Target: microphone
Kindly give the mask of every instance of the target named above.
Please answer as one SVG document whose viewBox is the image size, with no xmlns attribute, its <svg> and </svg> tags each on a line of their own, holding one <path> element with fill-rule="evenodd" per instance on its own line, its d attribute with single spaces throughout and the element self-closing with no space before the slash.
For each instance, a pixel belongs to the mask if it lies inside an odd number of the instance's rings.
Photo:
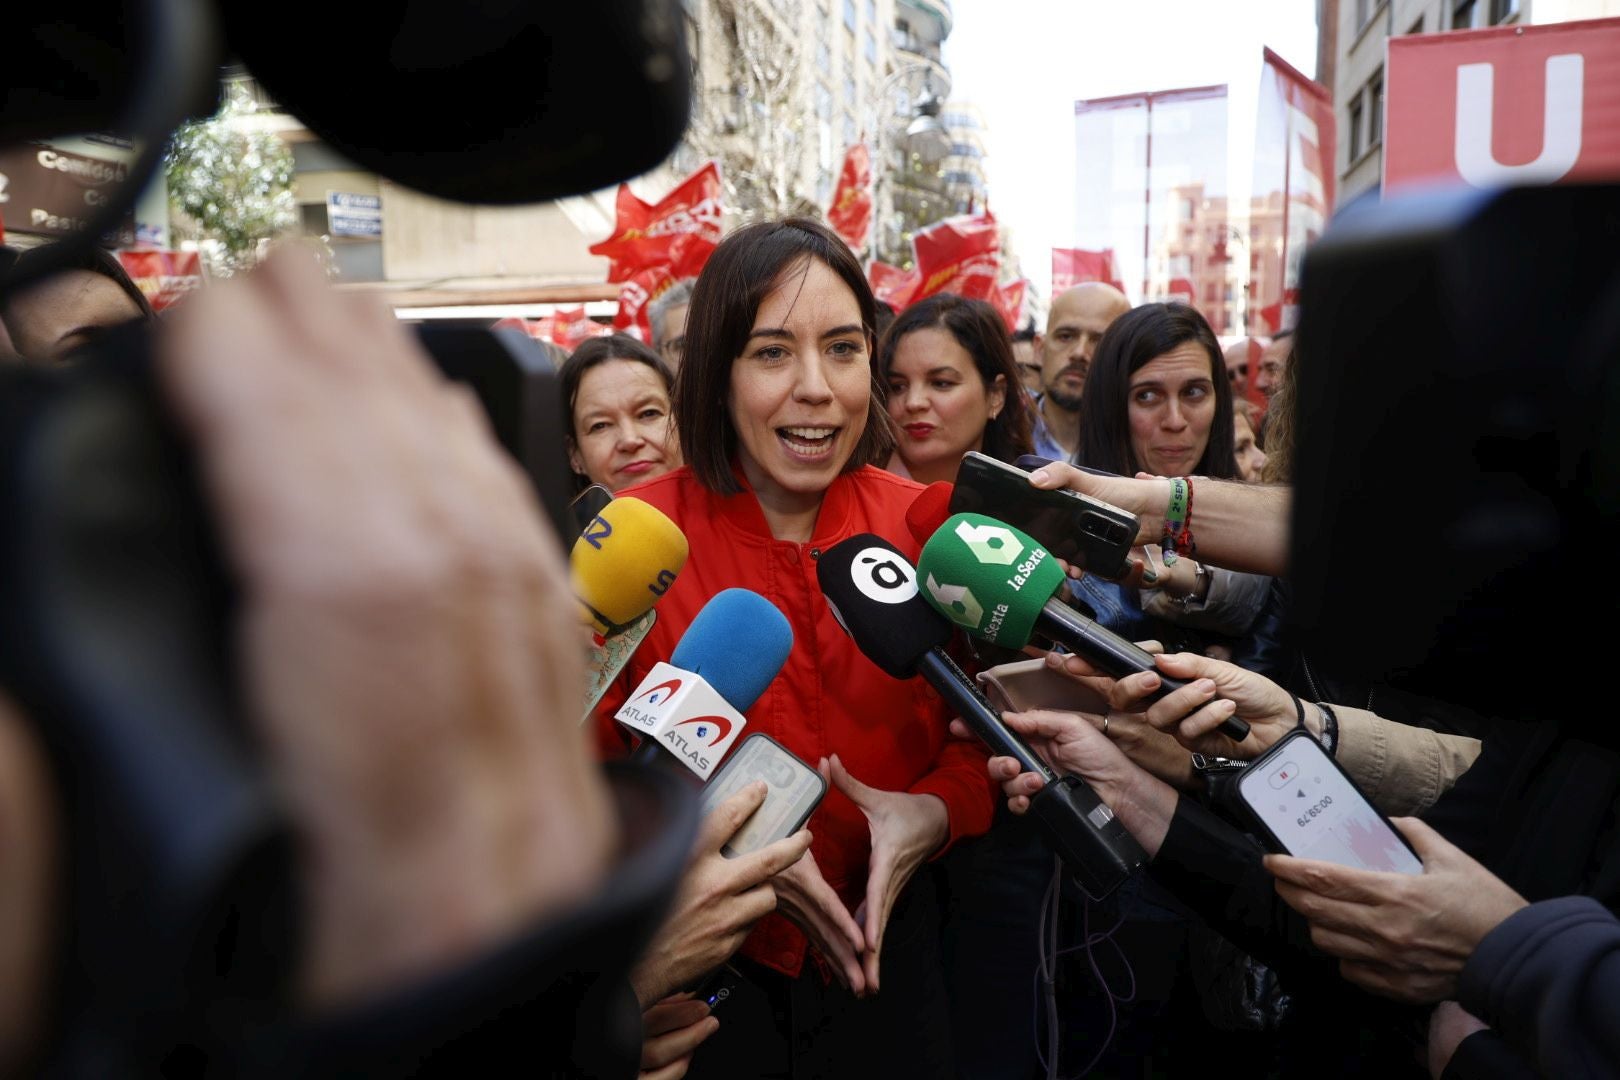
<svg viewBox="0 0 1620 1080">
<path fill-rule="evenodd" d="M 979 639 L 1019 650 L 1038 632 L 1117 678 L 1143 671 L 1158 671 L 1151 654 L 1053 597 L 1067 578 L 1054 557 L 1027 534 L 981 514 L 952 515 L 924 546 L 917 566 L 929 601 L 941 613 Z M 1249 724 L 1232 716 L 1220 724 L 1221 732 L 1238 741 L 1248 736 Z M 1160 673 L 1161 687 L 1151 696 L 1157 700 L 1187 684 Z"/>
<path fill-rule="evenodd" d="M 620 710 L 615 719 L 643 740 L 631 757 L 633 763 L 651 764 L 670 754 L 705 782 L 747 724 L 742 714 L 751 708 L 784 666 L 793 644 L 792 629 L 785 615 L 759 593 L 737 587 L 720 592 L 705 605 L 682 636 L 668 662 L 656 663 Z"/>
<path fill-rule="evenodd" d="M 583 614 L 599 635 L 606 637 L 621 633 L 650 610 L 669 588 L 688 557 L 688 542 L 679 528 L 665 515 L 647 503 L 631 496 L 611 500 L 587 525 L 574 544 L 570 557 L 572 586 L 584 610 Z"/>
<path fill-rule="evenodd" d="M 1031 810 L 1045 837 L 1089 896 L 1099 900 L 1113 891 L 1145 861 L 1145 853 L 1099 798 L 1078 776 L 1059 776 L 1010 728 L 974 685 L 943 651 L 953 632 L 951 624 L 922 598 L 917 587 L 917 572 L 898 549 L 878 536 L 862 533 L 825 550 L 817 564 L 818 582 L 836 618 L 866 657 L 893 678 L 923 677 L 995 755 L 1014 757 L 1025 770 L 1039 773 L 1048 783 L 1031 800 Z"/>
<path fill-rule="evenodd" d="M 950 516 L 949 504 L 954 492 L 954 484 L 948 481 L 937 481 L 927 486 L 914 500 L 905 516 L 906 525 L 919 546 L 925 543 Z"/>
</svg>

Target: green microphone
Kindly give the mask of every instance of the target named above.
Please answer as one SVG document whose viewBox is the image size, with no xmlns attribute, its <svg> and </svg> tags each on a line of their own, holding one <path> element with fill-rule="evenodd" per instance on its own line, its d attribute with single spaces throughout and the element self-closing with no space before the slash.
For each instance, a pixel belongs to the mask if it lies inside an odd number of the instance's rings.
<svg viewBox="0 0 1620 1080">
<path fill-rule="evenodd" d="M 1057 559 L 1026 533 L 984 515 L 962 513 L 950 517 L 925 544 L 916 565 L 926 599 L 946 617 L 980 639 L 1011 649 L 1021 649 L 1038 633 L 1087 660 L 1114 678 L 1157 669 L 1151 654 L 1054 597 L 1067 578 Z M 1249 726 L 1233 716 L 1220 725 L 1221 732 L 1238 741 L 1248 736 Z M 1160 673 L 1161 687 L 1151 696 L 1157 700 L 1187 684 Z"/>
</svg>

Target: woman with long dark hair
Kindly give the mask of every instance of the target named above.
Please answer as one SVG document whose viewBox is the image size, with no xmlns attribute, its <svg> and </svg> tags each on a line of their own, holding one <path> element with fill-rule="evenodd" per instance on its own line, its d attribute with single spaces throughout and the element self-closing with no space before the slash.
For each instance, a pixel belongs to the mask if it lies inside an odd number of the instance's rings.
<svg viewBox="0 0 1620 1080">
<path fill-rule="evenodd" d="M 686 465 L 638 487 L 634 494 L 670 516 L 687 536 L 692 554 L 657 609 L 659 620 L 597 712 L 599 741 L 608 755 L 628 748 L 612 715 L 656 660 L 668 658 L 697 612 L 720 590 L 739 586 L 762 594 L 788 616 L 795 642 L 784 669 L 746 715 L 750 732 L 765 732 L 830 777 L 830 791 L 808 824 L 814 839 L 808 855 L 771 881 L 778 912 L 761 919 L 733 962 L 745 981 L 727 1002 L 721 1029 L 696 1052 L 692 1075 L 954 1075 L 938 955 L 938 919 L 929 876 L 916 871 L 956 839 L 985 831 L 993 804 L 981 747 L 949 737 L 944 704 L 920 682 L 894 680 L 861 654 L 841 627 L 817 584 L 817 561 L 827 547 L 864 532 L 882 536 L 914 560 L 919 548 L 904 520 L 920 485 L 875 468 L 895 446 L 871 354 L 876 307 L 859 263 L 841 240 L 818 221 L 792 219 L 743 227 L 720 243 L 694 286 L 674 409 Z"/>
</svg>

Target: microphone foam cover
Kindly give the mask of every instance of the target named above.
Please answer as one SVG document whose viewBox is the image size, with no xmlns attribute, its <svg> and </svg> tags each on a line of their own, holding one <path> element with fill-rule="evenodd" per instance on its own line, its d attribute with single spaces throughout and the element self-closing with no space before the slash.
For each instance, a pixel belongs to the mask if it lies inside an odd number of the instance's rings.
<svg viewBox="0 0 1620 1080">
<path fill-rule="evenodd" d="M 605 635 L 616 634 L 646 613 L 668 589 L 687 559 L 688 545 L 683 533 L 666 515 L 645 502 L 630 496 L 611 500 L 585 528 L 574 545 L 570 557 L 572 586 L 576 595 L 585 606 L 596 630 Z"/>
<path fill-rule="evenodd" d="M 949 619 L 981 639 L 1010 648 L 1020 648 L 1027 644 L 1043 607 L 1066 578 L 1055 557 L 1024 532 L 979 514 L 957 514 L 948 519 L 925 545 L 919 558 L 918 574 L 929 602 Z"/>
<path fill-rule="evenodd" d="M 784 666 L 793 645 L 793 632 L 785 615 L 767 599 L 752 590 L 733 588 L 721 591 L 708 601 L 685 631 L 668 662 L 675 667 L 698 674 L 740 714 L 751 708 Z"/>
<path fill-rule="evenodd" d="M 874 534 L 859 534 L 823 551 L 817 566 L 818 582 L 836 617 L 870 661 L 895 678 L 909 678 L 916 674 L 916 664 L 929 649 L 947 644 L 953 629 L 918 593 L 916 570 L 895 546 Z"/>
<path fill-rule="evenodd" d="M 925 544 L 950 515 L 949 503 L 954 493 L 954 484 L 948 481 L 936 481 L 925 488 L 914 500 L 906 514 L 906 523 L 917 544 Z"/>
</svg>

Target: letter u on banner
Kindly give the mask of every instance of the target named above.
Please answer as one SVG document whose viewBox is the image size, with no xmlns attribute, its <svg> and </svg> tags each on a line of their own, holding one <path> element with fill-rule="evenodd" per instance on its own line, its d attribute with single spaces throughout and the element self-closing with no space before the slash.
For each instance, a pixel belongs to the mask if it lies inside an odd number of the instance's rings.
<svg viewBox="0 0 1620 1080">
<path fill-rule="evenodd" d="M 1492 122 L 1494 106 L 1494 65 L 1485 62 L 1458 66 L 1455 141 L 1455 160 L 1459 175 L 1469 184 L 1480 187 L 1554 183 L 1566 175 L 1579 160 L 1582 138 L 1584 60 L 1580 54 L 1564 54 L 1551 57 L 1546 62 L 1542 149 L 1532 162 L 1507 166 L 1496 160 L 1492 147 Z"/>
</svg>

